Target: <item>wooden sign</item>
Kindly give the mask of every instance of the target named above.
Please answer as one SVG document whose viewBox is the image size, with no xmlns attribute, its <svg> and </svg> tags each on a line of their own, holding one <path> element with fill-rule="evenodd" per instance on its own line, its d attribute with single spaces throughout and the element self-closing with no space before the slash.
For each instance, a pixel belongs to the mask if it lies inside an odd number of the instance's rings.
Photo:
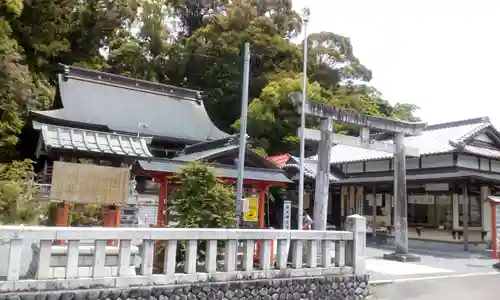
<svg viewBox="0 0 500 300">
<path fill-rule="evenodd" d="M 130 172 L 128 168 L 123 168 L 111 167 L 88 164 L 81 164 L 61 162 L 55 162 L 53 171 L 50 198 L 53 200 L 58 200 L 81 204 L 118 205 L 124 203 L 128 196 L 129 191 L 129 187 Z"/>
<path fill-rule="evenodd" d="M 291 205 L 291 201 L 287 200 L 286 199 L 283 203 L 283 229 L 286 230 L 290 230 L 291 228 L 291 210 L 292 206 Z"/>
</svg>

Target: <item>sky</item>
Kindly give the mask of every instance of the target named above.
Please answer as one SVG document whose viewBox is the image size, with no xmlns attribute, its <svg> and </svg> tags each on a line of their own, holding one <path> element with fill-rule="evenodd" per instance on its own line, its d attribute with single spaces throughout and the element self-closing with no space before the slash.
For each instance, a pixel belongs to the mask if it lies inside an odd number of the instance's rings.
<svg viewBox="0 0 500 300">
<path fill-rule="evenodd" d="M 350 37 L 356 55 L 364 65 L 371 69 L 373 73 L 372 85 L 381 91 L 386 99 L 393 104 L 397 102 L 413 103 L 420 107 L 417 115 L 430 124 L 486 116 L 500 129 L 500 95 L 496 94 L 494 87 L 500 80 L 500 1 L 496 0 L 311 0 L 293 0 L 294 8 L 300 10 L 307 6 L 311 12 L 308 32 L 328 31 Z"/>
</svg>

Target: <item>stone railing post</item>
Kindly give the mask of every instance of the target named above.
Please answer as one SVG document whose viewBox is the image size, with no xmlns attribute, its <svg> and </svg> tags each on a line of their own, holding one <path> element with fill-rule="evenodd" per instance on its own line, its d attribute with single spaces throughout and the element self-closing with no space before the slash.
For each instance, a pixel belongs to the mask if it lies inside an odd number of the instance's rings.
<svg viewBox="0 0 500 300">
<path fill-rule="evenodd" d="M 353 237 L 352 246 L 348 248 L 352 251 L 349 255 L 350 256 L 354 274 L 359 275 L 365 275 L 366 271 L 365 253 L 366 241 L 366 220 L 363 216 L 357 215 L 352 215 L 347 217 L 346 228 L 347 226 L 347 231 L 351 231 L 353 233 Z"/>
</svg>

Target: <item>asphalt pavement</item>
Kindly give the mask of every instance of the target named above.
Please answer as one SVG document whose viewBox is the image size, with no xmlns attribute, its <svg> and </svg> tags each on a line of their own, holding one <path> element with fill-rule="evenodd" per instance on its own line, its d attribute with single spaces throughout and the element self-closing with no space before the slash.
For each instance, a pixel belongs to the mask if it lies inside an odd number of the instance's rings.
<svg viewBox="0 0 500 300">
<path fill-rule="evenodd" d="M 371 291 L 373 300 L 420 300 L 443 299 L 463 300 L 478 299 L 497 299 L 499 290 L 500 274 L 490 275 L 469 276 L 445 278 L 437 278 L 421 280 L 411 280 L 388 284 L 372 286 Z"/>
</svg>

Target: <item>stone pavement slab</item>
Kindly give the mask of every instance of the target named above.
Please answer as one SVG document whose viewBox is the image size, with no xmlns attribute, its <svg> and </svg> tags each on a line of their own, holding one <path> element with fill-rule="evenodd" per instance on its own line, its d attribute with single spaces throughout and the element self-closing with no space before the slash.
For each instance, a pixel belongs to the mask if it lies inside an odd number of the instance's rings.
<svg viewBox="0 0 500 300">
<path fill-rule="evenodd" d="M 413 281 L 407 281 L 399 283 L 374 286 L 371 287 L 372 299 L 375 300 L 419 300 L 442 299 L 464 300 L 475 299 L 494 299 L 498 298 L 498 284 L 500 279 L 500 275 L 488 275 L 433 279 Z"/>
<path fill-rule="evenodd" d="M 439 269 L 451 270 L 451 271 L 459 273 L 481 273 L 494 271 L 493 265 L 497 262 L 483 254 L 473 253 L 453 252 L 429 251 L 424 252 L 412 249 L 411 252 L 420 256 L 421 260 L 412 264 L 427 266 Z M 373 247 L 369 246 L 366 250 L 366 256 L 369 258 L 378 259 L 382 259 L 383 255 L 387 253 L 391 253 L 393 249 L 386 249 L 378 247 Z"/>
</svg>

